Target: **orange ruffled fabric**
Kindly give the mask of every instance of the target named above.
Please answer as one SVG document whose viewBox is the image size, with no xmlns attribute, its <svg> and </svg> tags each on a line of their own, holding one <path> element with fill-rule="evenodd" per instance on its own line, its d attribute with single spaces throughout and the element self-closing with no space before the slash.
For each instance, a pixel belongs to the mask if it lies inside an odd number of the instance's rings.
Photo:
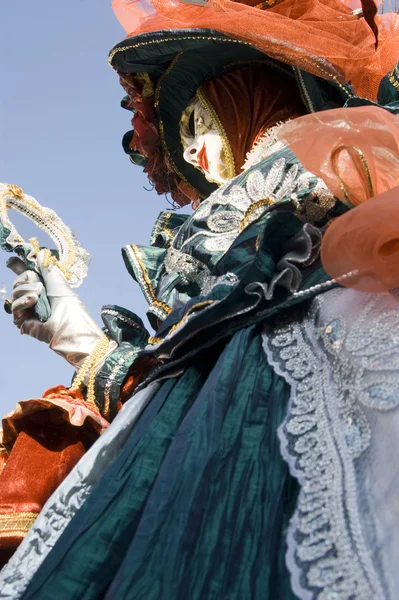
<svg viewBox="0 0 399 600">
<path fill-rule="evenodd" d="M 324 236 L 321 248 L 321 259 L 326 272 L 332 277 L 339 280 L 343 286 L 367 292 L 375 292 L 390 291 L 399 287 L 399 187 L 396 187 L 352 210 L 335 220 L 327 230 Z M 343 280 L 339 279 L 347 273 L 353 273 Z"/>
<path fill-rule="evenodd" d="M 294 120 L 284 125 L 279 133 L 279 139 L 287 143 L 301 161 L 305 168 L 321 177 L 337 197 L 353 206 L 359 205 L 370 197 L 380 194 L 398 185 L 399 179 L 399 118 L 382 108 L 372 106 L 357 107 L 336 109 L 310 114 Z"/>
<path fill-rule="evenodd" d="M 24 425 L 27 420 L 34 415 L 45 411 L 49 418 L 48 422 L 58 425 L 65 421 L 76 427 L 80 427 L 85 426 L 93 435 L 95 439 L 110 425 L 92 405 L 87 404 L 79 390 L 68 390 L 63 384 L 49 389 L 44 393 L 42 398 L 38 398 L 21 401 L 18 403 L 15 409 L 4 417 L 2 422 L 3 430 L 3 435 L 2 444 L 10 452 L 12 447 Z"/>
<path fill-rule="evenodd" d="M 355 207 L 332 222 L 324 235 L 321 250 L 321 259 L 326 272 L 333 278 L 339 280 L 342 285 L 366 292 L 387 291 L 399 287 L 399 119 L 385 110 L 371 106 L 345 109 L 336 109 L 302 117 L 283 126 L 278 137 L 290 146 L 306 168 L 323 179 L 338 198 Z"/>
<path fill-rule="evenodd" d="M 3 419 L 3 427 L 0 457 L 3 457 L 0 473 L 0 566 L 7 562 L 30 528 L 47 499 L 60 484 L 108 424 L 95 408 L 85 403 L 80 392 L 67 390 L 64 386 L 58 386 L 49 390 L 40 398 L 19 402 L 16 408 Z"/>
<path fill-rule="evenodd" d="M 315 75 L 340 82 L 350 82 L 359 96 L 375 100 L 381 79 L 392 69 L 398 60 L 399 52 L 399 16 L 394 13 L 386 13 L 375 17 L 367 2 L 366 19 L 353 13 L 353 9 L 362 5 L 350 0 L 271 0 L 252 6 L 250 0 L 238 2 L 233 0 L 208 0 L 204 6 L 193 5 L 175 0 L 112 0 L 114 12 L 129 36 L 161 30 L 200 28 L 212 29 L 253 45 L 272 58 L 300 68 Z"/>
</svg>

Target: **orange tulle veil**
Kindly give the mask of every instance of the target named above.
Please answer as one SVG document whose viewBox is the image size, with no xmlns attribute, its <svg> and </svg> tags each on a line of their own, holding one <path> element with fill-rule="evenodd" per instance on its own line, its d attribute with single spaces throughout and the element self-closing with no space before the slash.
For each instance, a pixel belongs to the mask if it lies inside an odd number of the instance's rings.
<svg viewBox="0 0 399 600">
<path fill-rule="evenodd" d="M 176 0 L 113 0 L 112 4 L 116 15 L 129 36 L 155 31 L 197 28 L 213 29 L 254 46 L 272 58 L 287 63 L 324 78 L 333 79 L 339 82 L 351 82 L 357 94 L 375 100 L 380 81 L 396 64 L 399 54 L 399 16 L 394 13 L 381 14 L 374 17 L 370 8 L 374 4 L 371 0 L 363 1 L 363 17 L 355 9 L 360 7 L 361 3 L 354 0 L 278 0 L 259 3 L 248 0 L 237 1 L 229 0 L 209 0 L 202 5 Z"/>
</svg>

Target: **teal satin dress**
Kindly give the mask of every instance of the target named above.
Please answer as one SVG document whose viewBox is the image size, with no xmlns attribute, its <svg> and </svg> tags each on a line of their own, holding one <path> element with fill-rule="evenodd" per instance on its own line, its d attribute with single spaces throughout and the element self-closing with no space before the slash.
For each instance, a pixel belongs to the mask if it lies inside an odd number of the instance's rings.
<svg viewBox="0 0 399 600">
<path fill-rule="evenodd" d="M 156 380 L 164 382 L 143 411 L 131 435 L 34 576 L 23 599 L 90 600 L 107 599 L 180 600 L 290 600 L 294 598 L 285 561 L 287 527 L 297 499 L 297 486 L 281 456 L 277 431 L 284 418 L 291 388 L 269 365 L 262 343 L 263 324 L 323 290 L 327 277 L 317 260 L 320 232 L 287 199 L 294 192 L 299 202 L 313 196 L 319 181 L 304 170 L 292 153 L 285 149 L 217 191 L 189 217 L 161 214 L 149 248 L 126 247 L 123 254 L 129 271 L 141 285 L 150 305 L 149 317 L 157 332 L 150 339 L 136 316 L 116 307 L 106 307 L 104 317 L 109 333 L 119 342 L 118 350 L 107 361 L 97 379 L 97 396 L 114 411 L 119 392 L 117 376 L 107 383 L 119 364 L 120 382 L 136 356 L 157 358 L 158 366 L 150 372 L 141 388 Z M 276 200 L 274 204 L 256 200 L 267 184 Z M 336 206 L 332 196 L 329 208 Z"/>
</svg>

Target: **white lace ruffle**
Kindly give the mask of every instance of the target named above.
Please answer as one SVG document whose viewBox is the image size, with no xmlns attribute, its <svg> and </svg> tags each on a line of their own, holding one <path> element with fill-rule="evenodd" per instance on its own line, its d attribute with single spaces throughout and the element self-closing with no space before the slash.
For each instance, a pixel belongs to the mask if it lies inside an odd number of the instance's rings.
<svg viewBox="0 0 399 600">
<path fill-rule="evenodd" d="M 9 232 L 7 238 L 3 242 L 8 246 L 7 250 L 21 247 L 25 249 L 25 258 L 31 263 L 36 263 L 36 251 L 31 242 L 25 242 L 18 233 L 14 225 L 9 218 L 8 213 L 9 209 L 14 209 L 25 216 L 46 233 L 53 242 L 58 253 L 60 263 L 67 267 L 69 274 L 68 284 L 72 287 L 79 287 L 87 274 L 90 258 L 90 254 L 82 246 L 73 232 L 52 209 L 42 206 L 32 197 L 25 194 L 17 195 L 11 192 L 8 184 L 0 183 L 0 227 Z"/>
<path fill-rule="evenodd" d="M 279 431 L 283 455 L 301 486 L 297 508 L 289 527 L 287 561 L 294 591 L 302 600 L 395 600 L 399 586 L 399 532 L 397 527 L 399 490 L 398 446 L 399 420 L 399 315 L 397 302 L 389 295 L 375 295 L 340 289 L 331 291 L 314 300 L 311 311 L 302 319 L 296 313 L 279 324 L 264 329 L 264 344 L 268 359 L 278 373 L 286 379 L 292 390 L 288 414 Z"/>
</svg>

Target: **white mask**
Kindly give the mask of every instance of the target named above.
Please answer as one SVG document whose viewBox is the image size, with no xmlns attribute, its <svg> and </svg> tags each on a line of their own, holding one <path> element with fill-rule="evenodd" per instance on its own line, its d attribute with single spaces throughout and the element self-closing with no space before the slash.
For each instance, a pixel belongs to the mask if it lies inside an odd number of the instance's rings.
<svg viewBox="0 0 399 600">
<path fill-rule="evenodd" d="M 230 146 L 222 127 L 216 116 L 212 118 L 203 95 L 198 91 L 196 96 L 184 112 L 180 124 L 180 133 L 184 151 L 183 157 L 190 164 L 201 171 L 208 181 L 221 185 L 235 176 L 234 161 Z"/>
</svg>

